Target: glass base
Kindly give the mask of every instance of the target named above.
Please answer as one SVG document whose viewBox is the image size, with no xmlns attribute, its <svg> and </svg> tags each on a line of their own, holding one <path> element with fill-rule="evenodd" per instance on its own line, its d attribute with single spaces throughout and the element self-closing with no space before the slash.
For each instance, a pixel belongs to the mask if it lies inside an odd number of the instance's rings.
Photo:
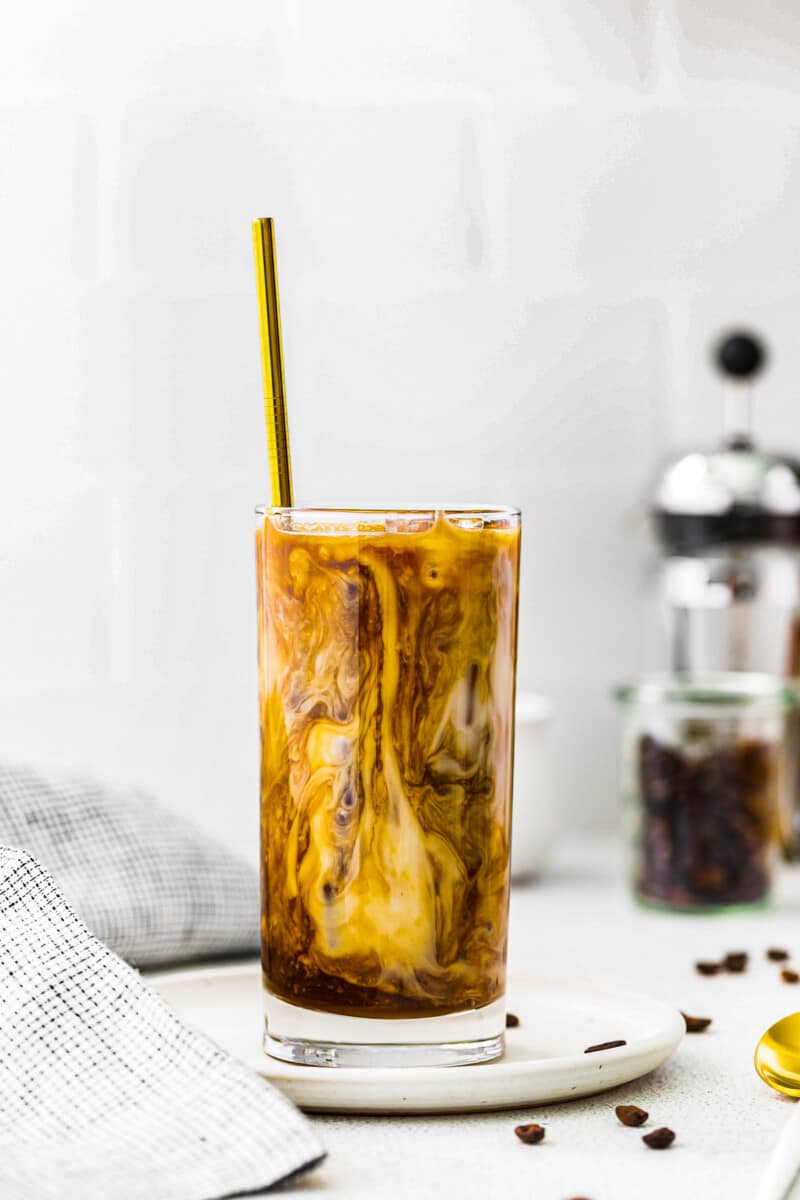
<svg viewBox="0 0 800 1200">
<path fill-rule="evenodd" d="M 265 1051 L 274 1058 L 301 1065 L 333 1067 L 404 1067 L 455 1066 L 490 1061 L 501 1056 L 505 1047 L 505 1000 L 501 999 L 479 1009 L 432 1017 L 404 1018 L 363 1018 L 306 1009 L 284 1002 L 265 992 L 266 1029 L 263 1042 Z"/>
</svg>

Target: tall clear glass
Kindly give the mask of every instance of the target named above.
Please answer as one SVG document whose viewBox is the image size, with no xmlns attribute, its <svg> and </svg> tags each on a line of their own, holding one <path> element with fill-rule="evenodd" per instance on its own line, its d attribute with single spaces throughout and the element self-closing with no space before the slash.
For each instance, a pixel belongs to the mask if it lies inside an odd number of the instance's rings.
<svg viewBox="0 0 800 1200">
<path fill-rule="evenodd" d="M 503 1051 L 520 523 L 519 511 L 507 508 L 446 508 L 348 511 L 265 508 L 257 509 L 261 770 L 262 952 L 267 1052 L 280 1059 L 317 1065 L 442 1065 L 490 1060 Z"/>
</svg>

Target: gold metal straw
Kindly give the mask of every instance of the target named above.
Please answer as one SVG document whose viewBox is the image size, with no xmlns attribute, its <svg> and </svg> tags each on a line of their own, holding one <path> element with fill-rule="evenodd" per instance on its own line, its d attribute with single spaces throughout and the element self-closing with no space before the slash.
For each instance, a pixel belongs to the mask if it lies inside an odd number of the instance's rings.
<svg viewBox="0 0 800 1200">
<path fill-rule="evenodd" d="M 263 380 L 270 475 L 271 505 L 281 507 L 293 507 L 293 497 L 284 382 L 284 370 L 276 258 L 274 222 L 271 218 L 259 218 L 253 221 L 253 232 L 262 356 Z"/>
</svg>

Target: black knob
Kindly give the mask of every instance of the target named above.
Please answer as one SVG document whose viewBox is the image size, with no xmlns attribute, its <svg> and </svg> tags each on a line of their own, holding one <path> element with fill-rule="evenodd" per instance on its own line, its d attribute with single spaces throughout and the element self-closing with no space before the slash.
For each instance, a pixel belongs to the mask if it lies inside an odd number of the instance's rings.
<svg viewBox="0 0 800 1200">
<path fill-rule="evenodd" d="M 723 337 L 716 345 L 714 356 L 718 367 L 724 374 L 740 379 L 753 378 L 765 367 L 767 359 L 767 351 L 765 345 L 757 335 L 743 331 L 737 331 Z"/>
</svg>

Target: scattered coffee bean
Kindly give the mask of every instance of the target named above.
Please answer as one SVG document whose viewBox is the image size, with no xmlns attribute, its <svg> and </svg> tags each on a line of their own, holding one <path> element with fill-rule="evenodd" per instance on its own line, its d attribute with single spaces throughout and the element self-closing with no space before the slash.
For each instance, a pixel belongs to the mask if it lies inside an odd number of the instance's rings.
<svg viewBox="0 0 800 1200">
<path fill-rule="evenodd" d="M 673 1142 L 676 1136 L 673 1131 L 666 1127 L 662 1127 L 642 1136 L 643 1142 L 651 1148 L 658 1150 L 668 1148 Z"/>
<path fill-rule="evenodd" d="M 583 1053 L 588 1053 L 602 1051 L 623 1046 L 624 1046 L 628 1043 L 623 1039 L 614 1040 L 604 1043 L 593 1045 L 587 1048 Z"/>
<path fill-rule="evenodd" d="M 766 951 L 766 956 L 769 961 L 776 962 L 783 962 L 788 960 L 790 956 L 787 950 L 776 948 L 771 948 Z"/>
<path fill-rule="evenodd" d="M 784 968 L 781 972 L 781 977 L 784 982 L 788 984 L 795 984 L 800 982 L 800 975 L 796 971 Z"/>
<path fill-rule="evenodd" d="M 649 1114 L 643 1109 L 635 1105 L 620 1105 L 615 1108 L 615 1112 L 620 1122 L 624 1125 L 630 1127 L 638 1127 L 642 1125 L 647 1121 Z"/>
<path fill-rule="evenodd" d="M 517 1125 L 514 1131 L 519 1140 L 527 1144 L 536 1144 L 542 1141 L 545 1136 L 545 1130 L 542 1125 L 533 1123 Z"/>
<path fill-rule="evenodd" d="M 715 962 L 705 961 L 695 962 L 695 967 L 698 973 L 705 976 L 711 976 L 720 973 L 723 969 L 722 964 Z"/>
<path fill-rule="evenodd" d="M 746 969 L 749 955 L 745 952 L 728 953 L 723 960 L 723 969 L 730 973 L 743 973 Z"/>
<path fill-rule="evenodd" d="M 684 1012 L 682 1014 L 684 1018 L 687 1033 L 699 1033 L 704 1031 L 709 1027 L 712 1022 L 712 1018 L 696 1017 L 690 1016 Z"/>
<path fill-rule="evenodd" d="M 520 1020 L 514 1013 L 508 1012 L 506 1013 L 505 1022 L 506 1028 L 517 1028 L 520 1024 Z"/>
</svg>

